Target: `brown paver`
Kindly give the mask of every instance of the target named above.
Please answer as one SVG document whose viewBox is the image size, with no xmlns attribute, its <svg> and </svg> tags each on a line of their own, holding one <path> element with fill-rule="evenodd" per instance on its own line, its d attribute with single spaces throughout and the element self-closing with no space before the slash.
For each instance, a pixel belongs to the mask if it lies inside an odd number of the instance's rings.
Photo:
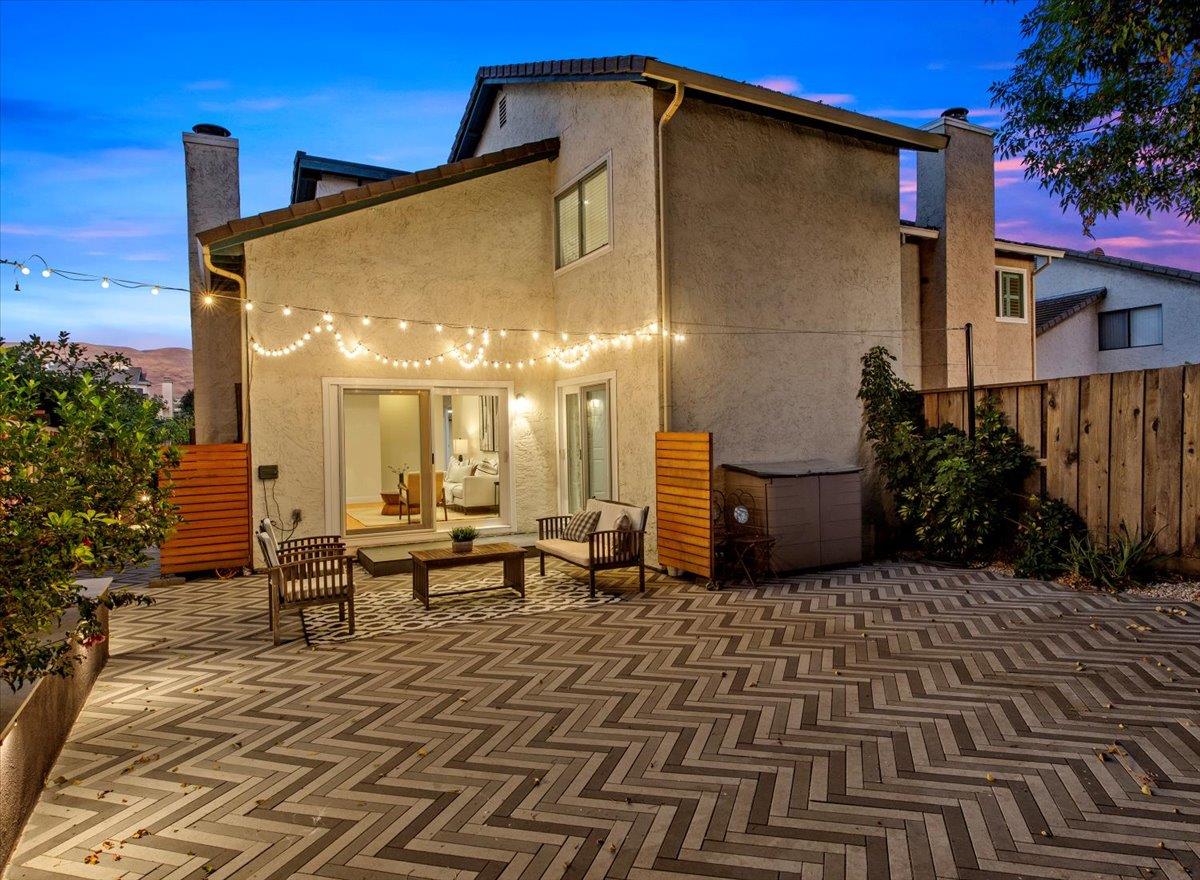
<svg viewBox="0 0 1200 880">
<path fill-rule="evenodd" d="M 1162 601 L 1084 594 L 983 572 L 892 563 L 796 578 L 754 589 L 714 592 L 659 577 L 622 601 L 329 644 L 270 646 L 261 580 L 205 581 L 154 590 L 158 604 L 115 614 L 112 658 L 54 772 L 9 872 L 11 878 L 128 877 L 260 877 L 667 878 L 1017 878 L 1200 877 L 1200 606 L 1169 616 Z M 364 580 L 364 586 L 409 592 L 408 578 Z M 601 581 L 618 587 L 631 576 L 617 571 Z M 98 849 L 99 866 L 83 864 Z"/>
</svg>

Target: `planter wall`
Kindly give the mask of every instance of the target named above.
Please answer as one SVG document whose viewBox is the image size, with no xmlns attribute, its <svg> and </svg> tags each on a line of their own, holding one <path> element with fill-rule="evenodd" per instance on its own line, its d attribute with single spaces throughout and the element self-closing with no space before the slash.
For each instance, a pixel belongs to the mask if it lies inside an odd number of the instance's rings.
<svg viewBox="0 0 1200 880">
<path fill-rule="evenodd" d="M 13 694 L 5 685 L 0 684 L 3 726 L 0 732 L 0 836 L 0 875 L 4 870 L 15 849 L 25 824 L 35 807 L 46 780 L 70 734 L 73 724 L 109 655 L 107 609 L 100 608 L 99 617 L 106 639 L 90 648 L 76 648 L 80 660 L 71 678 L 61 678 L 54 676 L 43 678 Z"/>
</svg>

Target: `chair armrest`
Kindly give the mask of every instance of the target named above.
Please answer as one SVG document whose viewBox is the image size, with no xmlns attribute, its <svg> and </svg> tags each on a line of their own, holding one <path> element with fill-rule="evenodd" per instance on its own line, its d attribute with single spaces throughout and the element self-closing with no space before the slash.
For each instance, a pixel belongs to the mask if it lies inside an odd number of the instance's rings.
<svg viewBox="0 0 1200 880">
<path fill-rule="evenodd" d="M 589 554 L 592 564 L 603 564 L 624 561 L 635 561 L 642 556 L 644 532 L 627 529 L 593 531 L 589 536 Z"/>
<path fill-rule="evenodd" d="M 563 528 L 571 521 L 571 516 L 556 516 L 537 518 L 539 540 L 560 538 Z"/>
</svg>

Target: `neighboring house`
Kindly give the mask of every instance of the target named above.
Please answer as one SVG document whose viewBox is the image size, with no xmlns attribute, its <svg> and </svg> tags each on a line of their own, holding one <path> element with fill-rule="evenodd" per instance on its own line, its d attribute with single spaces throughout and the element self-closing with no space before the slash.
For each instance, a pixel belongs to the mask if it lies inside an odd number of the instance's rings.
<svg viewBox="0 0 1200 880">
<path fill-rule="evenodd" d="M 1037 346 L 1038 378 L 1050 378 L 1200 363 L 1200 272 L 1109 256 L 1098 248 L 1091 251 L 1066 250 L 1065 255 L 1038 269 L 1039 289 L 1037 304 Z"/>
<path fill-rule="evenodd" d="M 308 201 L 367 184 L 404 175 L 408 172 L 390 168 L 310 155 L 298 150 L 294 162 L 290 204 Z"/>
<path fill-rule="evenodd" d="M 237 187 L 236 141 L 203 133 L 184 134 L 190 167 L 224 167 L 225 175 L 188 176 L 189 230 L 195 241 L 197 300 L 210 287 L 222 295 L 193 314 L 194 349 L 222 375 L 196 387 L 196 431 L 201 443 L 248 439 L 254 465 L 278 465 L 277 480 L 255 483 L 255 509 L 278 515 L 299 508 L 302 533 L 353 531 L 357 544 L 395 542 L 473 517 L 484 531 L 533 530 L 536 517 L 577 509 L 589 496 L 655 505 L 654 433 L 661 429 L 714 432 L 716 461 L 862 460 L 859 359 L 872 345 L 886 344 L 909 379 L 929 388 L 965 381 L 964 324 L 973 324 L 978 383 L 1034 378 L 1033 262 L 1063 251 L 995 239 L 992 134 L 955 111 L 919 130 L 636 55 L 480 68 L 447 163 L 240 219 L 226 190 Z M 899 150 L 918 150 L 918 223 L 899 223 Z M 234 365 L 217 354 L 232 341 L 242 354 Z"/>
</svg>

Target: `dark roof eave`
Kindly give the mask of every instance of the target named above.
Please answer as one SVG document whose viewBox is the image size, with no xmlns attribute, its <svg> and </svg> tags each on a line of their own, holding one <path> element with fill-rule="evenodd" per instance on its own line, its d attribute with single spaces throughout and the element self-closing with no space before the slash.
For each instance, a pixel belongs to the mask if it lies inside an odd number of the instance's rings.
<svg viewBox="0 0 1200 880">
<path fill-rule="evenodd" d="M 559 143 L 558 138 L 549 138 L 466 160 L 447 164 L 376 182 L 284 208 L 238 219 L 198 234 L 198 241 L 214 255 L 235 255 L 241 253 L 242 245 L 247 241 L 304 225 L 538 161 L 554 159 L 558 155 Z"/>
<path fill-rule="evenodd" d="M 1105 297 L 1108 291 L 1105 287 L 1091 289 L 1053 296 L 1036 301 L 1035 306 L 1035 335 L 1040 336 L 1071 318 Z M 1059 304 L 1064 300 L 1069 300 L 1073 301 L 1068 307 L 1060 311 L 1056 311 L 1047 318 L 1043 319 L 1038 313 L 1043 307 Z"/>
</svg>

